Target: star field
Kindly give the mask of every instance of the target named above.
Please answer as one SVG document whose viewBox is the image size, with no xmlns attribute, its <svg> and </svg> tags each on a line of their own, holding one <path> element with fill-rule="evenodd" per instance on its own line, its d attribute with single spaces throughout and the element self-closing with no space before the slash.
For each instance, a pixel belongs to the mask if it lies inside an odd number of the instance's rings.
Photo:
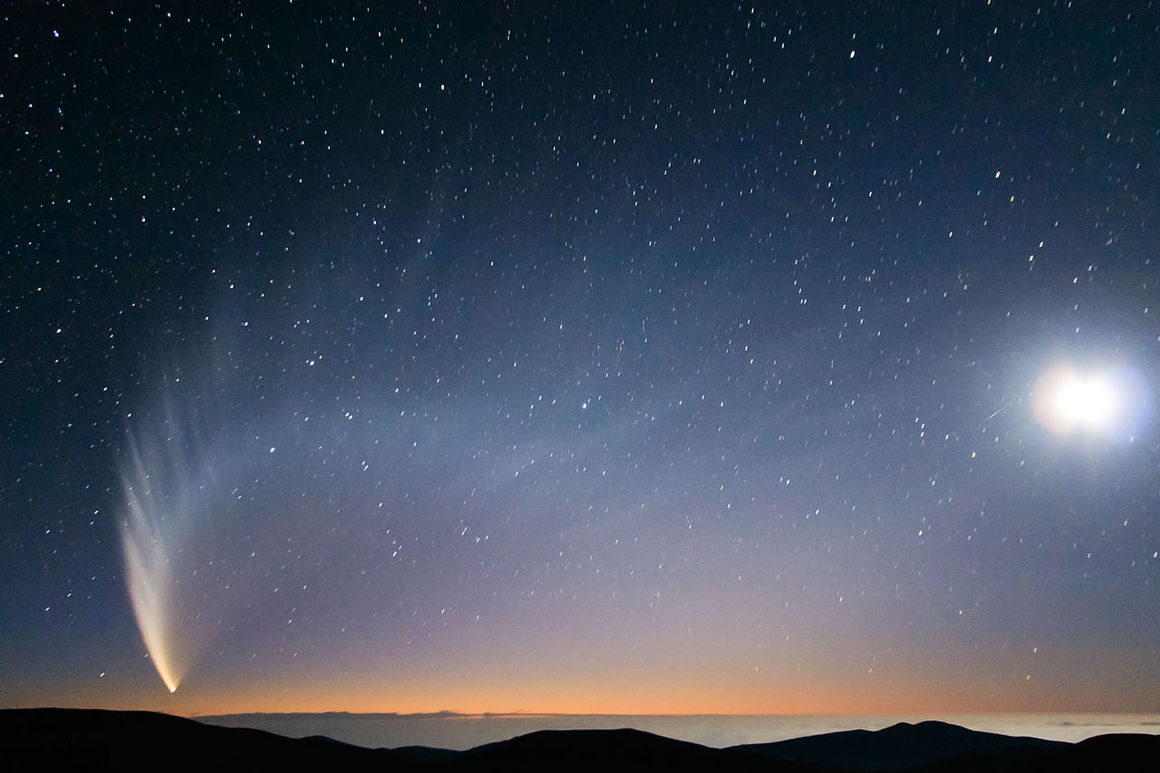
<svg viewBox="0 0 1160 773">
<path fill-rule="evenodd" d="M 1153 406 L 1160 383 L 1156 235 L 1160 220 L 1160 112 L 1154 94 L 1160 13 L 1153 3 L 855 3 L 633 7 L 622 3 L 354 6 L 335 12 L 306 3 L 234 5 L 198 14 L 158 5 L 139 12 L 54 3 L 5 11 L 1 105 L 0 458 L 0 690 L 5 705 L 100 705 L 186 712 L 262 710 L 716 712 L 1151 710 L 1160 686 L 1160 444 Z M 150 550 L 168 578 L 164 615 L 187 672 L 171 697 L 156 676 L 127 592 L 123 529 L 139 496 Z M 1057 366 L 1115 370 L 1131 383 L 1114 430 L 1085 425 L 1054 433 L 1037 421 L 1030 394 L 1043 373 Z"/>
</svg>

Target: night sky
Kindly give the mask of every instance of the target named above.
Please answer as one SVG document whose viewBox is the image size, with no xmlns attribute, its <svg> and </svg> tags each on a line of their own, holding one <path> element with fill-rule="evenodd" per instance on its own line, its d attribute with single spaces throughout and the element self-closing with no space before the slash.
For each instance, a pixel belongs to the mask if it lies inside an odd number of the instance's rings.
<svg viewBox="0 0 1160 773">
<path fill-rule="evenodd" d="M 1149 2 L 859 2 L 755 4 L 384 3 L 344 10 L 307 2 L 97 10 L 92 3 L 14 4 L 4 11 L 0 84 L 0 704 L 148 708 L 180 713 L 269 710 L 650 712 L 1155 711 L 1160 704 L 1160 260 L 1160 8 Z"/>
</svg>

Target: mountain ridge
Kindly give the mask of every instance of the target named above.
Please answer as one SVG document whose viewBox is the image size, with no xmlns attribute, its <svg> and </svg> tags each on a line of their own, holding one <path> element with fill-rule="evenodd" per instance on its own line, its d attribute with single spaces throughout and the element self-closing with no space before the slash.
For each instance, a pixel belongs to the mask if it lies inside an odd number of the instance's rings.
<svg viewBox="0 0 1160 773">
<path fill-rule="evenodd" d="M 1108 734 L 1073 743 L 976 731 L 943 722 L 899 723 L 883 729 L 840 731 L 769 743 L 714 748 L 629 728 L 610 730 L 543 730 L 457 752 L 422 746 L 370 749 L 315 735 L 297 739 L 248 728 L 227 728 L 156 712 L 40 708 L 0 710 L 0 757 L 20 767 L 65 767 L 92 770 L 153 770 L 160 766 L 180 770 L 237 770 L 253 768 L 297 770 L 341 768 L 352 771 L 441 771 L 471 773 L 478 771 L 547 769 L 571 771 L 702 770 L 826 773 L 888 771 L 1066 771 L 1099 768 L 1111 770 L 1144 770 L 1160 756 L 1160 736 L 1141 734 Z"/>
</svg>

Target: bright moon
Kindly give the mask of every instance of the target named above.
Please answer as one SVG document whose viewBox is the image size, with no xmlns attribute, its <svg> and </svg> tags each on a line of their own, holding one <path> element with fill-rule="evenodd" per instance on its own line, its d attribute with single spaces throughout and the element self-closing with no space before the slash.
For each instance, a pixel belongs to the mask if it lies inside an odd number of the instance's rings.
<svg viewBox="0 0 1160 773">
<path fill-rule="evenodd" d="M 1032 392 L 1032 407 L 1038 421 L 1049 430 L 1060 435 L 1078 431 L 1102 434 L 1112 431 L 1122 420 L 1125 407 L 1126 391 L 1111 372 L 1081 372 L 1068 365 L 1061 365 L 1045 372 L 1037 381 Z"/>
</svg>

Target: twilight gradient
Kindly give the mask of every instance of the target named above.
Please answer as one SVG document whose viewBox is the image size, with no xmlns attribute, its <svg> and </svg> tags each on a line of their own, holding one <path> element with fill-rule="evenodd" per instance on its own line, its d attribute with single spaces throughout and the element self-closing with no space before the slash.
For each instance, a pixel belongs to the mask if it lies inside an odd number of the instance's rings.
<svg viewBox="0 0 1160 773">
<path fill-rule="evenodd" d="M 1143 712 L 1156 709 L 1160 631 L 1160 438 L 1153 408 L 1160 379 L 1155 240 L 1160 223 L 1160 148 L 1154 98 L 1159 21 L 1145 2 L 1086 9 L 963 1 L 909 9 L 871 2 L 643 9 L 611 3 L 497 6 L 485 12 L 430 3 L 332 12 L 288 2 L 203 14 L 40 7 L 9 14 L 2 106 L 0 337 L 0 466 L 0 703 L 161 709 L 181 713 L 280 711 L 747 713 Z"/>
</svg>

